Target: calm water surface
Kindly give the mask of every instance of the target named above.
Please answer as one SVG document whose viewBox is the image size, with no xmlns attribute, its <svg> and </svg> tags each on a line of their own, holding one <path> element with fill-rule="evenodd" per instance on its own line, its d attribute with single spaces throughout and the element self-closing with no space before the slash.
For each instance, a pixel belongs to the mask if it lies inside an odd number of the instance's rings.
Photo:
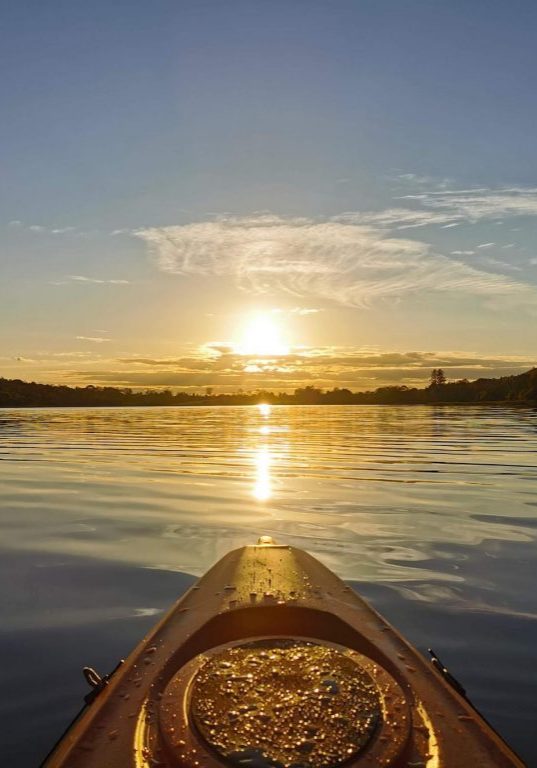
<svg viewBox="0 0 537 768">
<path fill-rule="evenodd" d="M 531 765 L 537 765 L 537 747 L 534 734 L 537 711 L 537 411 L 524 409 L 455 407 L 289 407 L 0 410 L 0 571 L 1 735 L 3 759 L 19 766 L 35 766 L 80 704 L 84 688 L 78 669 L 86 663 L 107 671 L 126 654 L 186 586 L 231 548 L 252 542 L 262 533 L 308 550 L 357 588 L 422 650 L 431 645 L 465 685 L 473 701 Z"/>
</svg>

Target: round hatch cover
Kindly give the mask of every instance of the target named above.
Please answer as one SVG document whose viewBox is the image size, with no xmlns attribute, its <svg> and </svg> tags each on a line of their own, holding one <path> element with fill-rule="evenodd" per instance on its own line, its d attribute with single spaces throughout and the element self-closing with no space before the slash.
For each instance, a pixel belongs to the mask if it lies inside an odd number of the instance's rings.
<svg viewBox="0 0 537 768">
<path fill-rule="evenodd" d="M 182 763 L 198 755 L 202 746 L 220 763 L 232 763 L 243 768 L 330 768 L 346 761 L 357 762 L 365 751 L 369 758 L 378 753 L 390 764 L 406 737 L 408 722 L 405 702 L 399 687 L 387 672 L 363 655 L 340 646 L 303 639 L 270 639 L 224 646 L 199 657 L 191 673 L 171 680 L 161 703 L 161 724 L 167 745 Z M 397 709 L 397 718 L 386 714 L 387 699 Z"/>
</svg>

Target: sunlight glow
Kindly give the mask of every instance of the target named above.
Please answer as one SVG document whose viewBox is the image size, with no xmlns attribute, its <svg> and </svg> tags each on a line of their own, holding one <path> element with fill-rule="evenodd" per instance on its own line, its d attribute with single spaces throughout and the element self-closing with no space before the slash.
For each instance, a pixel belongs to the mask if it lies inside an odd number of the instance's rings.
<svg viewBox="0 0 537 768">
<path fill-rule="evenodd" d="M 270 415 L 271 411 L 271 405 L 267 403 L 259 403 L 257 407 L 261 416 L 267 417 Z"/>
<path fill-rule="evenodd" d="M 277 356 L 288 355 L 290 351 L 289 346 L 283 341 L 281 329 L 272 315 L 268 313 L 259 313 L 248 319 L 241 332 L 239 341 L 234 344 L 234 351 L 238 354 L 244 355 Z"/>
<path fill-rule="evenodd" d="M 265 501 L 269 499 L 272 493 L 270 469 L 272 457 L 268 447 L 260 447 L 256 452 L 254 459 L 256 470 L 255 484 L 252 493 L 255 498 L 259 501 Z"/>
</svg>

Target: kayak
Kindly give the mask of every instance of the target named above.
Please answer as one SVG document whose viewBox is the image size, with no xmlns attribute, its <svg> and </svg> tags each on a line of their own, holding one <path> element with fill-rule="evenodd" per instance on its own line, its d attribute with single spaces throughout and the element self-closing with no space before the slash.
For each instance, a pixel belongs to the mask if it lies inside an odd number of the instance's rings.
<svg viewBox="0 0 537 768">
<path fill-rule="evenodd" d="M 224 768 L 330 768 L 343 764 L 360 768 L 387 766 L 398 768 L 523 768 L 524 764 L 471 704 L 462 688 L 433 653 L 432 665 L 354 591 L 307 552 L 261 537 L 257 543 L 229 552 L 188 591 L 115 671 L 102 679 L 91 668 L 84 671 L 92 688 L 85 707 L 43 763 L 46 768 Z"/>
</svg>

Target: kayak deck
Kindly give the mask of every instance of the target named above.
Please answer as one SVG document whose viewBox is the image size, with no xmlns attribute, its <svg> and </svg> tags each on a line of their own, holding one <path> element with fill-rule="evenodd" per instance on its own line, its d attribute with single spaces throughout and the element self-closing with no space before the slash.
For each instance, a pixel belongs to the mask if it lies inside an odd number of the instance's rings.
<svg viewBox="0 0 537 768">
<path fill-rule="evenodd" d="M 45 762 L 46 768 L 220 768 L 231 763 L 244 768 L 329 768 L 336 765 L 420 768 L 460 768 L 474 765 L 483 768 L 523 768 L 523 764 L 464 697 L 355 592 L 308 553 L 262 538 L 258 544 L 230 552 L 190 589 L 117 670 Z"/>
</svg>

